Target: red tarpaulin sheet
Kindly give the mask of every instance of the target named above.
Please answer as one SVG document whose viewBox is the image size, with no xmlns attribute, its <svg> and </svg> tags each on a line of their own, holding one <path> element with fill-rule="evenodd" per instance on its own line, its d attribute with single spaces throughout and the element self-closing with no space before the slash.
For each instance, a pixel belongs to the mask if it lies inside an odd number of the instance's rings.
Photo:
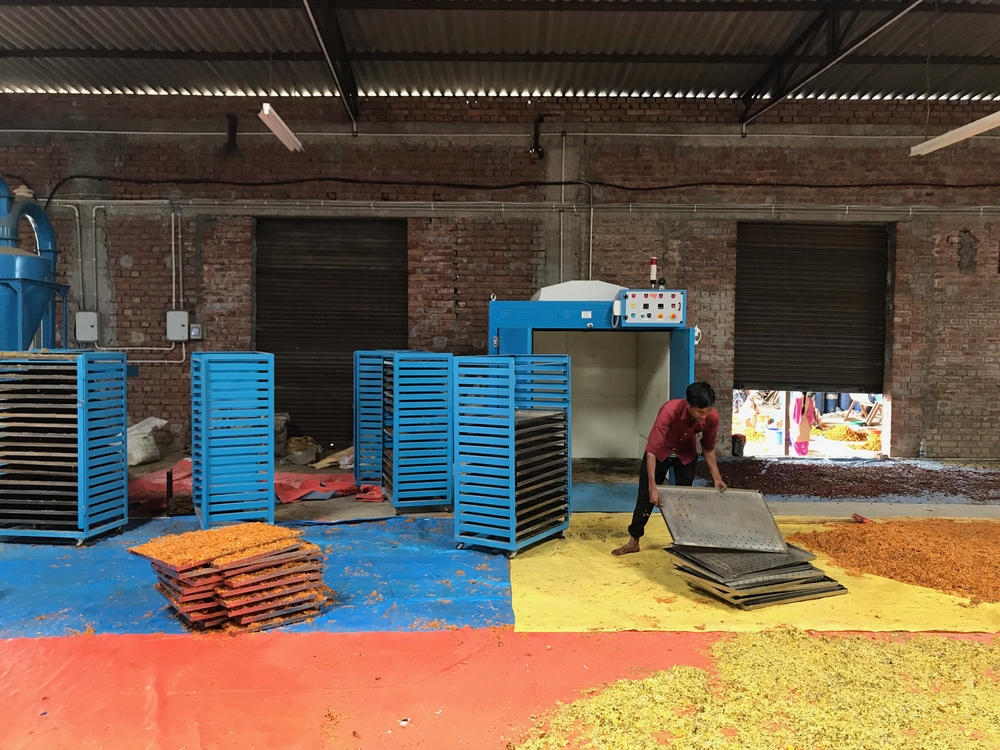
<svg viewBox="0 0 1000 750">
<path fill-rule="evenodd" d="M 297 502 L 312 492 L 334 492 L 335 496 L 357 495 L 357 500 L 365 502 L 382 502 L 381 488 L 365 484 L 358 488 L 351 474 L 303 474 L 276 472 L 275 477 L 275 491 L 281 503 Z M 129 502 L 141 504 L 148 510 L 166 507 L 167 471 L 173 471 L 173 495 L 192 495 L 192 463 L 190 458 L 180 460 L 170 469 L 163 469 L 129 481 Z"/>
</svg>

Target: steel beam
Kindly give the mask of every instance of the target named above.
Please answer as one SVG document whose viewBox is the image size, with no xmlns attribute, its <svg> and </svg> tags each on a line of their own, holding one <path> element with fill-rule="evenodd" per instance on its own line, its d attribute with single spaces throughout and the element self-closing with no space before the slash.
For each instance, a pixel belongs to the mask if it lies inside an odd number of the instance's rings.
<svg viewBox="0 0 1000 750">
<path fill-rule="evenodd" d="M 357 62 L 373 61 L 386 62 L 458 62 L 489 63 L 508 62 L 539 63 L 587 63 L 610 64 L 621 63 L 644 64 L 771 64 L 774 60 L 774 56 L 733 54 L 668 54 L 538 53 L 457 53 L 351 51 L 351 59 Z M 927 55 L 864 55 L 852 54 L 842 60 L 846 64 L 891 65 L 925 65 L 929 61 Z M 929 59 L 931 65 L 965 65 L 984 66 L 1000 65 L 1000 56 L 978 56 L 932 55 Z M 790 55 L 785 62 L 796 65 L 826 63 L 830 57 L 825 54 Z"/>
<path fill-rule="evenodd" d="M 357 134 L 357 122 L 359 118 L 358 91 L 356 81 L 348 55 L 336 9 L 329 0 L 301 0 L 315 34 L 319 46 L 352 122 L 354 134 Z"/>
<path fill-rule="evenodd" d="M 782 52 L 774 58 L 767 70 L 741 96 L 745 108 L 739 121 L 746 125 L 793 94 L 838 63 L 847 60 L 862 45 L 886 29 L 905 15 L 920 6 L 926 0 L 899 0 L 893 10 L 847 41 L 861 12 L 849 8 L 842 0 L 829 1 L 824 10 L 782 48 Z M 796 75 L 803 64 L 803 57 L 817 49 L 817 40 L 825 39 L 825 53 L 812 70 L 802 75 Z M 767 103 L 761 106 L 767 94 Z"/>
<path fill-rule="evenodd" d="M 330 0 L 336 10 L 475 10 L 589 12 L 695 12 L 699 13 L 734 12 L 822 12 L 828 4 L 827 0 L 761 0 L 754 2 L 739 0 L 613 0 L 606 2 L 592 2 L 584 0 Z M 158 0 L 157 8 L 197 8 L 294 9 L 301 8 L 301 0 Z M 63 7 L 99 7 L 147 9 L 150 3 L 141 0 L 0 0 L 0 7 L 34 6 Z M 935 4 L 917 8 L 916 12 L 1000 14 L 1000 7 L 994 4 L 963 2 L 959 0 L 942 0 Z M 891 0 L 846 0 L 841 6 L 846 10 L 890 12 L 899 4 Z"/>
<path fill-rule="evenodd" d="M 18 58 L 35 59 L 109 59 L 187 61 L 241 62 L 250 61 L 324 61 L 323 53 L 315 51 L 289 52 L 250 52 L 230 51 L 222 52 L 210 51 L 119 49 L 104 49 L 0 49 L 0 59 L 14 59 Z"/>
<path fill-rule="evenodd" d="M 449 53 L 354 51 L 346 53 L 350 61 L 492 63 L 507 62 L 538 63 L 651 64 L 738 65 L 771 64 L 775 58 L 764 55 L 716 54 L 654 54 L 528 53 Z M 69 49 L 2 49 L 0 58 L 22 59 L 140 59 L 174 61 L 256 62 L 277 61 L 325 61 L 324 53 L 315 51 L 281 52 L 218 52 L 161 50 Z M 866 65 L 924 65 L 928 63 L 939 66 L 1000 66 L 1000 56 L 922 55 L 866 55 L 852 54 L 842 59 L 841 64 Z M 790 65 L 821 65 L 829 60 L 828 54 L 789 55 L 784 62 Z"/>
</svg>

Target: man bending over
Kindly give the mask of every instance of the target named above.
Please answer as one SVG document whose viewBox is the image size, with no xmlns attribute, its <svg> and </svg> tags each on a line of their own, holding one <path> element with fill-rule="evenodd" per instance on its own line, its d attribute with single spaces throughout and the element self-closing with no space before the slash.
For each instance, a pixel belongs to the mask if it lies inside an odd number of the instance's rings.
<svg viewBox="0 0 1000 750">
<path fill-rule="evenodd" d="M 626 544 L 614 550 L 612 554 L 618 556 L 639 551 L 639 541 L 654 507 L 659 507 L 660 501 L 657 485 L 662 485 L 670 468 L 674 470 L 675 486 L 691 486 L 695 476 L 697 459 L 696 436 L 700 435 L 702 452 L 711 473 L 714 486 L 723 492 L 726 488 L 718 468 L 715 446 L 719 424 L 719 416 L 714 406 L 716 393 L 708 382 L 695 382 L 688 386 L 685 399 L 670 400 L 661 407 L 649 435 L 640 471 L 637 501 L 631 524 L 628 528 L 630 539 Z"/>
</svg>

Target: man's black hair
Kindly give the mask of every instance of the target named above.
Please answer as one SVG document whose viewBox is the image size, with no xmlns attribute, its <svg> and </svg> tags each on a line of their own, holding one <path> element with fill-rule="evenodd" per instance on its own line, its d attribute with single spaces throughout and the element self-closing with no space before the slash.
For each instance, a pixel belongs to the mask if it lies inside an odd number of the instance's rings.
<svg viewBox="0 0 1000 750">
<path fill-rule="evenodd" d="M 715 391 L 709 383 L 701 381 L 690 384 L 686 390 L 686 399 L 689 405 L 695 408 L 705 408 L 714 406 L 716 399 Z"/>
</svg>

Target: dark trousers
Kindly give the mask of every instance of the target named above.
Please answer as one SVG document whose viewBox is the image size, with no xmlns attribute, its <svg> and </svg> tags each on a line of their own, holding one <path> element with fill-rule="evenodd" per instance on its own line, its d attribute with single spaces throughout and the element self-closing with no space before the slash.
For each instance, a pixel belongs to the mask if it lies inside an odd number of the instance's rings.
<svg viewBox="0 0 1000 750">
<path fill-rule="evenodd" d="M 644 456 L 640 469 L 637 503 L 633 515 L 632 522 L 628 528 L 630 536 L 638 539 L 643 536 L 645 526 L 654 508 L 649 499 L 649 488 L 647 466 L 648 456 Z M 695 477 L 697 460 L 685 465 L 675 455 L 664 461 L 656 461 L 655 470 L 655 479 L 656 485 L 663 485 L 669 469 L 674 469 L 675 486 L 691 486 Z"/>
</svg>

